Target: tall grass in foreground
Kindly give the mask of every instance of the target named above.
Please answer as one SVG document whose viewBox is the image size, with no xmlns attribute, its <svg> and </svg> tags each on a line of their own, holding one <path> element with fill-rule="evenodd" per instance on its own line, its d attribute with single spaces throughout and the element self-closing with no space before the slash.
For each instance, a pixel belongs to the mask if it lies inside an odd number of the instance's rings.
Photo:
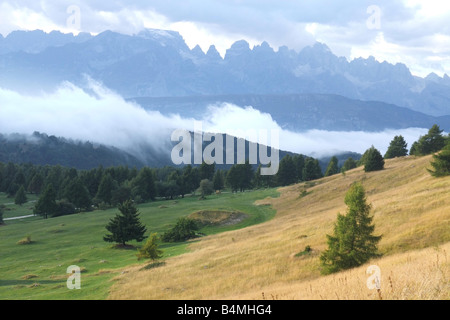
<svg viewBox="0 0 450 320">
<path fill-rule="evenodd" d="M 348 171 L 345 176 L 336 175 L 319 180 L 313 185 L 302 184 L 281 188 L 280 198 L 257 201 L 259 205 L 271 204 L 277 211 L 275 218 L 267 222 L 247 228 L 209 236 L 191 244 L 188 253 L 167 260 L 164 266 L 150 270 L 140 270 L 138 266 L 127 268 L 128 273 L 116 277 L 109 298 L 130 299 L 261 299 L 265 298 L 290 299 L 448 299 L 450 294 L 448 253 L 450 249 L 449 223 L 450 219 L 450 177 L 435 179 L 427 171 L 431 157 L 411 157 L 387 160 L 384 171 L 366 173 L 360 168 Z M 384 255 L 378 259 L 373 259 L 361 267 L 327 276 L 320 275 L 320 253 L 326 249 L 326 235 L 331 233 L 338 212 L 345 212 L 346 208 L 344 201 L 345 193 L 354 182 L 361 182 L 367 193 L 368 202 L 372 204 L 376 232 L 383 236 L 378 249 Z M 372 291 L 367 288 L 367 267 L 373 264 L 381 268 L 381 289 Z M 309 254 L 296 256 L 302 249 L 310 246 Z M 299 196 L 306 186 L 310 193 L 304 197 Z"/>
</svg>

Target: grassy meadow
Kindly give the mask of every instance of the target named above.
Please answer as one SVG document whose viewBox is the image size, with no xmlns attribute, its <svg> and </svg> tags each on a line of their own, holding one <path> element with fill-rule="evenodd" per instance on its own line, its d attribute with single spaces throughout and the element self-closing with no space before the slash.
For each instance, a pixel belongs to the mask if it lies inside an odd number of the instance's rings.
<svg viewBox="0 0 450 320">
<path fill-rule="evenodd" d="M 450 177 L 434 179 L 427 171 L 432 156 L 418 158 L 410 157 L 387 160 L 384 171 L 366 173 L 360 168 L 312 182 L 303 183 L 278 189 L 281 197 L 263 199 L 257 202 L 260 206 L 271 205 L 277 212 L 275 218 L 264 223 L 209 236 L 190 244 L 185 254 L 165 259 L 165 266 L 145 271 L 139 266 L 125 267 L 125 273 L 116 276 L 108 299 L 335 299 L 450 299 Z M 337 214 L 347 212 L 343 197 L 353 182 L 362 182 L 374 216 L 375 233 L 383 236 L 378 248 L 382 256 L 358 268 L 326 276 L 320 274 L 319 254 L 327 248 L 326 235 L 332 233 Z M 367 286 L 367 268 L 371 265 L 377 265 L 381 271 L 381 290 L 370 290 Z M 312 250 L 305 250 L 308 245 Z"/>
<path fill-rule="evenodd" d="M 115 249 L 112 244 L 103 241 L 103 237 L 107 232 L 105 226 L 118 212 L 117 208 L 103 211 L 96 211 L 44 220 L 40 217 L 5 221 L 5 225 L 0 226 L 0 299 L 106 299 L 114 282 L 114 277 L 129 272 L 123 268 L 132 265 L 142 269 L 149 264 L 148 260 L 137 262 L 136 249 Z M 147 235 L 154 232 L 161 234 L 170 229 L 175 223 L 177 219 L 202 210 L 239 211 L 246 214 L 246 219 L 234 225 L 216 225 L 203 227 L 200 232 L 210 235 L 246 227 L 272 219 L 275 215 L 275 210 L 268 206 L 258 206 L 253 203 L 257 200 L 280 195 L 275 189 L 234 194 L 226 193 L 208 196 L 206 200 L 198 200 L 198 196 L 166 201 L 156 201 L 138 206 L 142 223 L 147 227 Z M 0 194 L 0 203 L 6 204 L 5 218 L 15 217 L 32 214 L 32 202 L 20 206 L 13 205 L 14 199 L 8 199 L 4 194 Z M 164 252 L 163 260 L 191 251 L 187 243 L 162 243 L 161 248 Z M 71 264 L 81 267 L 81 290 L 68 290 L 66 284 L 68 275 L 66 271 Z M 17 244 L 28 236 L 32 239 L 30 244 Z M 143 244 L 129 242 L 137 247 Z M 196 239 L 194 243 L 202 240 Z"/>
</svg>

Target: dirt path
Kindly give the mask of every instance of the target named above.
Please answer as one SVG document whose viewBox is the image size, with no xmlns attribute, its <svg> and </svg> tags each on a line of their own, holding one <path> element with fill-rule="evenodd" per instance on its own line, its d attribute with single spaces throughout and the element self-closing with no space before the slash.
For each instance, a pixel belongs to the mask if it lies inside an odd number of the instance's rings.
<svg viewBox="0 0 450 320">
<path fill-rule="evenodd" d="M 36 215 L 28 215 L 26 216 L 22 216 L 16 217 L 6 218 L 2 219 L 5 221 L 12 220 L 16 220 L 26 218 L 34 217 Z"/>
</svg>

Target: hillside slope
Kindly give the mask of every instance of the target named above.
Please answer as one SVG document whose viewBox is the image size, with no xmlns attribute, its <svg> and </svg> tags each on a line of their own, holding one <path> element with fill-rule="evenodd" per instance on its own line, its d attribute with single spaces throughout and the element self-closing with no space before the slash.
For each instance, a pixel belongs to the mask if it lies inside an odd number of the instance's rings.
<svg viewBox="0 0 450 320">
<path fill-rule="evenodd" d="M 320 180 L 314 185 L 307 183 L 281 188 L 281 198 L 261 200 L 258 205 L 272 205 L 277 211 L 276 217 L 271 221 L 248 228 L 207 237 L 190 245 L 190 252 L 167 260 L 164 267 L 139 272 L 140 266 L 133 266 L 117 278 L 110 294 L 110 299 L 316 299 L 380 299 L 380 294 L 383 299 L 450 299 L 449 275 L 450 222 L 450 177 L 434 179 L 426 170 L 431 160 L 429 156 L 420 158 L 409 157 L 387 161 L 385 171 L 366 173 L 360 168 Z M 344 197 L 351 183 L 361 181 L 373 208 L 375 232 L 384 235 L 378 247 L 383 257 L 358 268 L 328 276 L 320 276 L 319 253 L 326 248 L 326 235 L 331 233 L 338 212 L 345 213 Z M 381 268 L 381 290 L 379 294 L 367 288 L 367 267 L 374 264 Z M 294 255 L 304 250 L 307 245 L 311 246 L 312 254 L 299 257 Z M 300 197 L 302 190 L 307 190 L 307 196 Z"/>
</svg>

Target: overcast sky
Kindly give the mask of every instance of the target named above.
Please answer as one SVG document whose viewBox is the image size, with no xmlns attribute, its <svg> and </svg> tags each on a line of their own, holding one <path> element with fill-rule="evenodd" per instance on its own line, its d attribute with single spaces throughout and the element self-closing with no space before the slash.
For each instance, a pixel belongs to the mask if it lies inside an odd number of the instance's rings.
<svg viewBox="0 0 450 320">
<path fill-rule="evenodd" d="M 0 1 L 0 33 L 4 36 L 14 30 L 31 30 L 40 29 L 48 32 L 52 30 L 77 33 L 81 31 L 97 34 L 107 29 L 133 35 L 144 28 L 172 29 L 180 32 L 190 47 L 199 44 L 204 51 L 213 43 L 222 54 L 235 41 L 245 38 L 252 46 L 266 41 L 275 49 L 283 45 L 298 50 L 317 41 L 326 43 L 335 54 L 350 59 L 372 55 L 379 61 L 404 62 L 417 75 L 424 76 L 433 71 L 441 76 L 445 73 L 450 74 L 450 1 L 434 0 L 348 0 L 344 1 L 328 0 L 208 0 L 131 0 L 97 1 L 77 0 L 42 1 L 30 0 Z"/>
</svg>

